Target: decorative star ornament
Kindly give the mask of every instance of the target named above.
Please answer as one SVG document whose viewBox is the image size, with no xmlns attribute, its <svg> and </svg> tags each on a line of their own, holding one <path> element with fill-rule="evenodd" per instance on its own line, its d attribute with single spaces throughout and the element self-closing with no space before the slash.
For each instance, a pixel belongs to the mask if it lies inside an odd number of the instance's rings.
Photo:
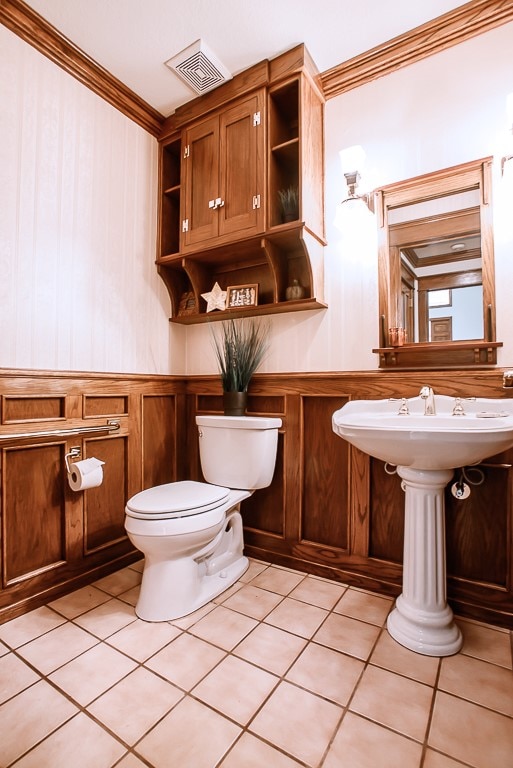
<svg viewBox="0 0 513 768">
<path fill-rule="evenodd" d="M 204 298 L 207 302 L 207 307 L 206 311 L 209 312 L 216 309 L 223 310 L 226 308 L 226 298 L 227 292 L 222 290 L 217 282 L 216 282 L 211 292 L 201 294 L 202 298 Z"/>
</svg>

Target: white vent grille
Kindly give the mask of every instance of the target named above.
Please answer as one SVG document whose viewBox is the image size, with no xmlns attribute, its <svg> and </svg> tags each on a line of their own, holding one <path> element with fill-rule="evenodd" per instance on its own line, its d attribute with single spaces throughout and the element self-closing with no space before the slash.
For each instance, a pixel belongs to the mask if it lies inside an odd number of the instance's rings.
<svg viewBox="0 0 513 768">
<path fill-rule="evenodd" d="M 201 39 L 197 41 L 164 63 L 192 88 L 197 94 L 202 94 L 215 88 L 228 80 L 232 79 L 232 75 L 209 49 Z"/>
</svg>

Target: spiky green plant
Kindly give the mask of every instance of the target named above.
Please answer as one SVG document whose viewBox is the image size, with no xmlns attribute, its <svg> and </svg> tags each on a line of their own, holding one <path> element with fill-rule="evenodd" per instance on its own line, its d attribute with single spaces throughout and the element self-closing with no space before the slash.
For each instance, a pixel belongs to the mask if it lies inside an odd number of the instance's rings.
<svg viewBox="0 0 513 768">
<path fill-rule="evenodd" d="M 220 323 L 220 332 L 213 331 L 213 343 L 219 367 L 223 390 L 227 392 L 232 391 L 247 391 L 251 378 L 263 360 L 268 349 L 269 343 L 269 325 L 259 323 L 252 319 L 233 319 Z"/>
</svg>

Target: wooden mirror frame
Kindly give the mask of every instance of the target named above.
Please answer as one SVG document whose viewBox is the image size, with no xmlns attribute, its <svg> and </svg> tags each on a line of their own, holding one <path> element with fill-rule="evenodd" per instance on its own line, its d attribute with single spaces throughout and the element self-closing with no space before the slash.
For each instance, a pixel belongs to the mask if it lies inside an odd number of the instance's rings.
<svg viewBox="0 0 513 768">
<path fill-rule="evenodd" d="M 496 349 L 503 344 L 496 341 L 495 300 L 495 279 L 491 193 L 491 175 L 492 157 L 482 159 L 416 177 L 381 188 L 374 193 L 378 222 L 379 338 L 380 347 L 372 351 L 379 354 L 379 368 L 419 369 L 447 367 L 454 368 L 481 367 L 495 365 L 497 361 Z M 399 258 L 394 259 L 390 257 L 388 215 L 389 209 L 476 189 L 480 192 L 479 214 L 480 218 L 483 298 L 483 320 L 484 338 L 479 340 L 442 342 L 413 342 L 398 346 L 389 345 L 388 329 L 401 326 L 401 268 Z"/>
</svg>

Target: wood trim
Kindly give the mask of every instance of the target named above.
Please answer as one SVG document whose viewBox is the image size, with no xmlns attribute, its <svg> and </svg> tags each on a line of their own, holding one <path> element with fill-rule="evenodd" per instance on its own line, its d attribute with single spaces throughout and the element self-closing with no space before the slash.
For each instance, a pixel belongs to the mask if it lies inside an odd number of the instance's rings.
<svg viewBox="0 0 513 768">
<path fill-rule="evenodd" d="M 359 87 L 380 77 L 390 74 L 400 68 L 409 65 L 513 20 L 513 0 L 472 0 L 472 1 L 374 48 L 322 73 L 320 78 L 326 100 L 330 99 L 354 88 Z"/>
<path fill-rule="evenodd" d="M 21 0 L 0 0 L 0 22 L 59 66 L 136 123 L 156 137 L 160 134 L 164 118 L 159 112 L 148 104 L 119 80 L 98 64 L 62 35 L 41 16 L 34 11 Z"/>
<path fill-rule="evenodd" d="M 330 69 L 320 74 L 318 80 L 326 99 L 332 98 L 452 46 L 513 20 L 513 0 L 472 0 L 470 2 Z M 0 22 L 63 69 L 154 136 L 163 136 L 164 116 L 137 95 L 68 40 L 43 18 L 21 0 L 0 0 Z M 181 108 L 184 116 L 190 107 L 185 105 Z M 171 124 L 176 128 L 172 115 Z"/>
</svg>

